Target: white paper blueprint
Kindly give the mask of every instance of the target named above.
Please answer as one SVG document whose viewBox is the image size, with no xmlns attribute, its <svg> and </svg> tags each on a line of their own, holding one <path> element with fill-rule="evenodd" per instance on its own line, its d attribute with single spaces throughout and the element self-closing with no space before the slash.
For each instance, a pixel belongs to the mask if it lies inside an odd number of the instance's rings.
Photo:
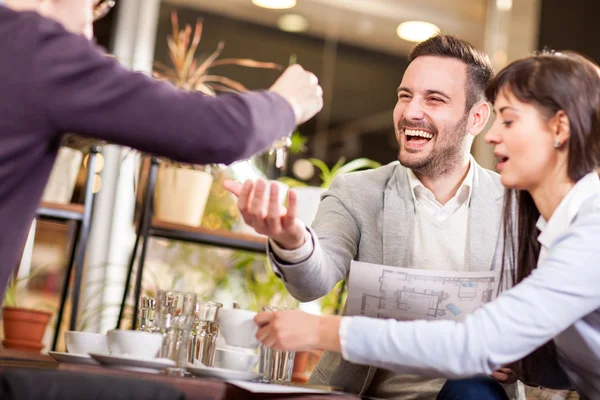
<svg viewBox="0 0 600 400">
<path fill-rule="evenodd" d="M 493 300 L 497 293 L 498 283 L 500 275 L 498 271 L 472 272 L 437 271 L 389 266 L 352 261 L 350 271 L 346 314 L 353 316 L 365 316 L 379 318 L 393 318 L 398 320 L 433 319 L 443 319 L 462 320 L 465 316 Z"/>
</svg>

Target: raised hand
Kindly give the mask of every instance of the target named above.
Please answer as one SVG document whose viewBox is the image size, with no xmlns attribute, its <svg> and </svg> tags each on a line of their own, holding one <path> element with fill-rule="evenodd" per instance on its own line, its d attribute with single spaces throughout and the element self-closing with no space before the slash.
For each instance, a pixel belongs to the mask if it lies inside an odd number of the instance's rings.
<svg viewBox="0 0 600 400">
<path fill-rule="evenodd" d="M 274 84 L 271 86 L 270 90 L 277 93 L 286 99 L 292 105 L 296 118 L 296 124 L 298 125 L 308 120 L 321 110 L 323 106 L 323 91 L 316 76 L 312 73 L 305 70 L 298 64 L 293 64 L 287 68 Z"/>
<path fill-rule="evenodd" d="M 282 248 L 290 250 L 298 248 L 304 244 L 306 225 L 296 217 L 296 205 L 297 199 L 294 190 L 288 191 L 287 209 L 279 203 L 279 186 L 275 183 L 268 184 L 265 180 L 260 179 L 255 182 L 248 179 L 243 185 L 234 181 L 224 181 L 224 187 L 238 198 L 238 208 L 246 223 L 258 233 L 268 236 Z"/>
</svg>

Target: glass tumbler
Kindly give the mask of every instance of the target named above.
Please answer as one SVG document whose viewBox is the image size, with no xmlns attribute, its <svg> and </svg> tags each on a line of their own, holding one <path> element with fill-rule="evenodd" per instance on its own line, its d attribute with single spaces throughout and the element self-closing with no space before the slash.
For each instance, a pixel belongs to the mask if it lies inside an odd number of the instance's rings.
<svg viewBox="0 0 600 400">
<path fill-rule="evenodd" d="M 163 342 L 160 353 L 160 357 L 167 358 L 175 361 L 179 370 L 183 372 L 187 363 L 188 349 L 191 331 L 195 316 L 196 294 L 188 292 L 166 291 L 159 291 L 156 303 L 157 308 L 155 317 L 157 321 L 154 328 L 163 335 Z"/>
<path fill-rule="evenodd" d="M 264 376 L 262 378 L 270 382 L 290 382 L 292 378 L 295 352 L 291 351 L 276 350 L 271 348 L 266 347 L 260 344 L 259 349 L 259 373 Z M 264 311 L 274 311 L 285 310 L 288 308 L 266 307 L 267 306 L 261 308 Z"/>
</svg>

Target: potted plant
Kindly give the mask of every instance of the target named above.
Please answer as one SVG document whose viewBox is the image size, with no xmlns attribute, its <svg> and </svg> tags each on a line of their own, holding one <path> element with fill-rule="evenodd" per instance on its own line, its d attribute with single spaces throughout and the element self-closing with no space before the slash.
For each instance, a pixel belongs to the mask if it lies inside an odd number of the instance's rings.
<svg viewBox="0 0 600 400">
<path fill-rule="evenodd" d="M 180 31 L 177 15 L 174 11 L 171 15 L 173 32 L 167 39 L 170 58 L 174 67 L 169 67 L 159 63 L 155 63 L 154 77 L 169 81 L 179 89 L 190 91 L 199 91 L 210 96 L 216 96 L 216 92 L 243 92 L 247 90 L 241 83 L 223 76 L 213 74 L 209 72 L 212 68 L 225 65 L 235 65 L 254 68 L 281 69 L 280 65 L 251 60 L 234 58 L 218 59 L 224 49 L 224 42 L 219 43 L 216 50 L 200 63 L 196 58 L 196 52 L 202 36 L 202 20 L 197 20 L 194 32 L 188 24 Z M 168 160 L 164 160 L 160 165 L 155 196 L 155 216 L 159 219 L 170 222 L 194 226 L 200 226 L 205 208 L 213 181 L 213 176 L 208 166 L 192 166 Z"/>
<path fill-rule="evenodd" d="M 3 346 L 6 348 L 30 352 L 39 353 L 43 347 L 42 341 L 47 326 L 50 320 L 52 314 L 48 312 L 20 307 L 17 300 L 17 296 L 18 286 L 28 278 L 17 279 L 12 275 L 10 281 L 5 293 L 2 314 L 4 334 Z"/>
<path fill-rule="evenodd" d="M 358 158 L 345 164 L 345 158 L 341 157 L 333 167 L 329 168 L 323 161 L 313 158 L 307 159 L 313 166 L 320 170 L 320 178 L 322 182 L 320 187 L 310 186 L 305 182 L 289 177 L 281 177 L 279 180 L 295 190 L 297 197 L 297 202 L 298 206 L 297 213 L 298 218 L 304 222 L 307 226 L 311 225 L 315 217 L 322 193 L 328 189 L 334 178 L 338 175 L 364 169 L 376 168 L 382 165 L 378 162 L 365 158 Z"/>
</svg>

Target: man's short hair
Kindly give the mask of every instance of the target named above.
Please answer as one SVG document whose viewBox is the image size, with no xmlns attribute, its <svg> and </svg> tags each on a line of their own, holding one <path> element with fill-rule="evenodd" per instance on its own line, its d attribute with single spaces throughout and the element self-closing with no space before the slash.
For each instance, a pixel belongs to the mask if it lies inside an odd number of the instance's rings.
<svg viewBox="0 0 600 400">
<path fill-rule="evenodd" d="M 466 64 L 467 70 L 466 95 L 466 110 L 470 110 L 476 103 L 484 99 L 484 93 L 487 86 L 493 76 L 493 71 L 489 57 L 484 53 L 478 50 L 468 42 L 449 35 L 436 35 L 418 44 L 414 47 L 409 55 L 409 61 L 412 61 L 418 57 L 423 56 L 430 56 L 452 58 L 459 60 Z"/>
</svg>

